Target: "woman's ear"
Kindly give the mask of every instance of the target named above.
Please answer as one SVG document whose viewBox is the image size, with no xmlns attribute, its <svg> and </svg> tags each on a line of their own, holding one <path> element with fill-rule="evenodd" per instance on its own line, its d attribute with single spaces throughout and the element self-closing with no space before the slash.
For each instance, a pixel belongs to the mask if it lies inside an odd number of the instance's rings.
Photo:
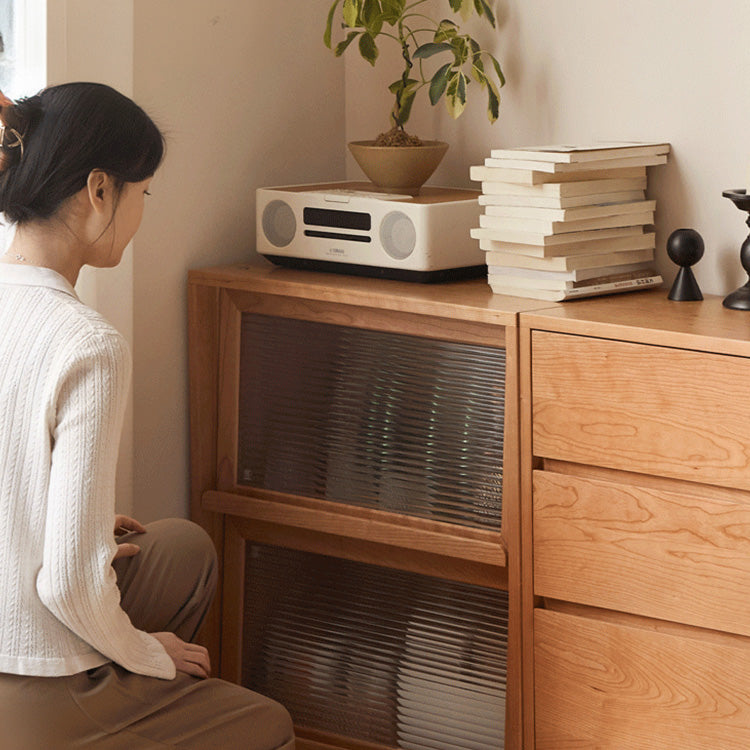
<svg viewBox="0 0 750 750">
<path fill-rule="evenodd" d="M 112 204 L 113 192 L 113 182 L 111 177 L 106 173 L 98 169 L 91 171 L 87 179 L 87 185 L 86 187 L 88 199 L 94 210 L 98 213 L 102 213 L 109 212 Z"/>
</svg>

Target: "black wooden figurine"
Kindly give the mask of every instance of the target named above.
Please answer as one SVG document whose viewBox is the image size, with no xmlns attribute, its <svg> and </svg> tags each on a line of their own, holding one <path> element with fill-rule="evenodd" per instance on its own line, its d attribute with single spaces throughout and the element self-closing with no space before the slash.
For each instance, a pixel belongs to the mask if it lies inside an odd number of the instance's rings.
<svg viewBox="0 0 750 750">
<path fill-rule="evenodd" d="M 690 267 L 699 261 L 704 253 L 704 242 L 701 236 L 697 231 L 687 228 L 682 228 L 672 232 L 667 241 L 667 251 L 670 259 L 680 267 L 667 299 L 678 301 L 691 301 L 702 300 L 703 296 Z"/>
</svg>

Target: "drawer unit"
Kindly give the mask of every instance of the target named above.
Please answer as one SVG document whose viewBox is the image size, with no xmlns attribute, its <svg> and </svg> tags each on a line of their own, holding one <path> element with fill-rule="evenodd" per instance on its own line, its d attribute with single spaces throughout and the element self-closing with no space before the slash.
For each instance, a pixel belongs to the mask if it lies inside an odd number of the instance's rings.
<svg viewBox="0 0 750 750">
<path fill-rule="evenodd" d="M 716 750 L 750 747 L 750 504 L 750 328 L 746 317 L 723 308 L 718 298 L 687 305 L 670 304 L 662 293 L 586 301 L 520 316 L 522 424 L 528 425 L 522 445 L 522 504 L 524 732 L 525 748 L 620 750 L 654 748 Z"/>
</svg>

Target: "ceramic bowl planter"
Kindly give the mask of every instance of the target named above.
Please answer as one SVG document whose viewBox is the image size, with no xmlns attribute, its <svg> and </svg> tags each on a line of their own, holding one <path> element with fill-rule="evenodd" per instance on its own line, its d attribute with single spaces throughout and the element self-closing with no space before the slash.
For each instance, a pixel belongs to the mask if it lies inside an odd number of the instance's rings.
<svg viewBox="0 0 750 750">
<path fill-rule="evenodd" d="M 440 141 L 423 141 L 421 146 L 375 146 L 373 141 L 355 141 L 348 144 L 350 150 L 358 164 L 373 184 L 385 192 L 417 194 L 421 187 L 434 172 L 448 149 L 448 144 Z"/>
</svg>

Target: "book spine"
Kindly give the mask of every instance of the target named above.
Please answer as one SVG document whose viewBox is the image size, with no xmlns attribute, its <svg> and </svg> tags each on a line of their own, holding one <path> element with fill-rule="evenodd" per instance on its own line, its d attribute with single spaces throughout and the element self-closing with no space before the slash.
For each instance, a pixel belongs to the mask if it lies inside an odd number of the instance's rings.
<svg viewBox="0 0 750 750">
<path fill-rule="evenodd" d="M 570 299 L 593 296 L 610 293 L 651 287 L 659 285 L 663 282 L 661 275 L 656 274 L 650 276 L 579 287 L 564 290 L 565 298 Z"/>
<path fill-rule="evenodd" d="M 559 302 L 595 296 L 652 288 L 661 284 L 663 280 L 660 274 L 648 277 L 627 281 L 617 282 L 563 290 L 552 290 L 512 288 L 499 282 L 492 278 L 488 278 L 489 285 L 495 293 Z"/>
</svg>

